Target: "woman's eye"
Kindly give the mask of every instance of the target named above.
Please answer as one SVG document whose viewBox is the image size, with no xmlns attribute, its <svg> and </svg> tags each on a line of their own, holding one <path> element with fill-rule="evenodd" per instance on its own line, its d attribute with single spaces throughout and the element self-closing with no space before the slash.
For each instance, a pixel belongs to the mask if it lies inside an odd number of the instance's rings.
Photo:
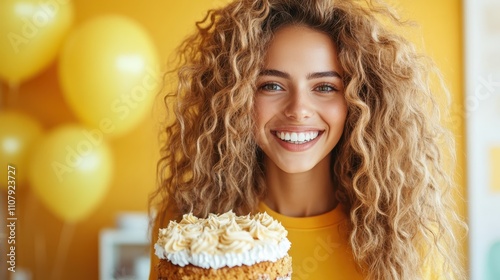
<svg viewBox="0 0 500 280">
<path fill-rule="evenodd" d="M 279 85 L 275 83 L 269 83 L 261 86 L 260 89 L 266 91 L 280 91 L 284 89 Z"/>
<path fill-rule="evenodd" d="M 321 92 L 328 92 L 337 91 L 337 89 L 330 85 L 326 84 L 322 85 L 320 85 L 314 90 Z"/>
</svg>

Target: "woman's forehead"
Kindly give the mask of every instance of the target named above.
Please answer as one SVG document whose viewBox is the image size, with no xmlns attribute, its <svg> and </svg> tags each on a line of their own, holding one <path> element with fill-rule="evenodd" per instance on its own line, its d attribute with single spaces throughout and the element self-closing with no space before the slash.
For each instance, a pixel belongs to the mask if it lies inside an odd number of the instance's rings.
<svg viewBox="0 0 500 280">
<path fill-rule="evenodd" d="M 312 72 L 325 71 L 334 71 L 341 72 L 341 68 L 338 59 L 338 55 L 336 46 L 332 39 L 326 34 L 320 31 L 304 26 L 288 26 L 279 29 L 271 41 L 267 50 L 265 57 L 264 68 L 273 68 L 277 67 L 284 68 L 276 70 L 283 70 L 298 67 L 299 70 Z"/>
</svg>

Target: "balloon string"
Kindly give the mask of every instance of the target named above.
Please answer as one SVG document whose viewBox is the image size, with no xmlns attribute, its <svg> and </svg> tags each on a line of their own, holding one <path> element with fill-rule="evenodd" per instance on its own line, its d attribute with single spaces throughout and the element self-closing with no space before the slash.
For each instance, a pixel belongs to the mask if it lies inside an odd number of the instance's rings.
<svg viewBox="0 0 500 280">
<path fill-rule="evenodd" d="M 45 235 L 43 231 L 44 227 L 41 227 L 35 222 L 35 229 L 31 229 L 31 232 L 35 231 L 35 241 L 34 245 L 35 257 L 35 275 L 39 275 L 42 277 L 46 277 L 46 261 L 47 257 L 46 246 L 46 240 Z M 38 211 L 36 211 L 38 206 L 37 201 L 33 192 L 29 190 L 27 195 L 26 204 L 26 211 L 23 220 L 27 221 L 38 221 L 38 219 L 32 215 Z"/>
<path fill-rule="evenodd" d="M 15 106 L 18 104 L 19 88 L 19 84 L 17 83 L 9 83 L 9 92 L 6 104 L 6 107 L 11 106 L 9 107 Z"/>
<path fill-rule="evenodd" d="M 0 83 L 0 109 L 5 109 L 6 107 L 6 96 L 4 96 L 4 87 L 2 83 Z"/>
<path fill-rule="evenodd" d="M 45 277 L 46 275 L 46 263 L 45 261 L 47 253 L 46 248 L 46 240 L 44 232 L 40 231 L 40 230 L 36 230 L 35 241 L 35 264 L 36 274 L 34 275 L 39 275 Z M 41 229 L 43 228 L 37 227 Z"/>
<path fill-rule="evenodd" d="M 61 279 L 61 276 L 64 265 L 64 261 L 66 257 L 69 246 L 71 242 L 71 237 L 72 237 L 75 225 L 74 223 L 65 222 L 62 229 L 58 247 L 55 261 L 51 279 L 53 280 L 57 280 Z"/>
</svg>

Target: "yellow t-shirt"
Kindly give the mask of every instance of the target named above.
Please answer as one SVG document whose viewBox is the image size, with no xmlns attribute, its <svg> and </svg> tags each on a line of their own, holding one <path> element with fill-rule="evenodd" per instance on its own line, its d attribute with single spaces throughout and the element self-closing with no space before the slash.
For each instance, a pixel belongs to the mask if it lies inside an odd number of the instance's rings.
<svg viewBox="0 0 500 280">
<path fill-rule="evenodd" d="M 288 230 L 288 238 L 291 243 L 291 248 L 289 254 L 292 258 L 293 271 L 292 276 L 292 280 L 301 280 L 310 279 L 319 280 L 323 279 L 334 280 L 351 280 L 364 279 L 363 275 L 359 271 L 353 257 L 348 241 L 347 225 L 348 219 L 341 206 L 337 206 L 334 210 L 317 216 L 296 218 L 282 215 L 272 210 L 263 203 L 259 204 L 259 211 L 266 212 L 274 218 L 281 222 L 284 227 Z"/>
<path fill-rule="evenodd" d="M 348 243 L 348 232 L 347 230 L 348 218 L 344 211 L 340 205 L 333 210 L 324 214 L 312 217 L 298 218 L 285 216 L 278 213 L 267 207 L 264 203 L 260 203 L 258 211 L 266 212 L 274 218 L 281 222 L 284 227 L 288 230 L 288 237 L 292 245 L 289 253 L 292 257 L 293 270 L 292 279 L 297 280 L 309 279 L 320 280 L 324 279 L 333 280 L 353 280 L 364 279 L 363 275 L 358 270 L 352 256 L 352 252 Z M 158 234 L 159 224 L 155 223 L 152 231 L 151 254 L 151 263 L 150 280 L 157 280 L 156 268 L 159 261 L 158 257 L 154 253 L 153 245 L 156 243 Z M 439 258 L 431 258 L 427 263 L 427 265 L 423 264 L 424 275 L 424 279 L 439 279 L 442 274 L 438 271 L 433 273 L 431 269 L 434 266 L 439 268 L 443 261 Z"/>
</svg>

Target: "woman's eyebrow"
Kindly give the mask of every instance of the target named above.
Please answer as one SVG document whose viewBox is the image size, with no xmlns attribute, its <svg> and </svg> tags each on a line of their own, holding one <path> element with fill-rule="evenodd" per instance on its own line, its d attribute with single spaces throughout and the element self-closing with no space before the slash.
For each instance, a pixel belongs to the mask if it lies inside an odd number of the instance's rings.
<svg viewBox="0 0 500 280">
<path fill-rule="evenodd" d="M 325 77 L 336 77 L 340 79 L 342 79 L 341 75 L 338 72 L 334 71 L 325 71 L 323 72 L 316 72 L 310 73 L 307 75 L 307 79 L 313 79 Z M 288 79 L 290 79 L 290 74 L 285 72 L 273 69 L 263 69 L 259 74 L 259 76 L 273 76 Z"/>
<path fill-rule="evenodd" d="M 317 72 L 311 73 L 307 75 L 307 79 L 312 79 L 326 77 L 336 77 L 340 79 L 342 79 L 341 75 L 338 72 L 334 71 L 326 71 L 324 72 Z"/>
<path fill-rule="evenodd" d="M 259 76 L 273 76 L 288 79 L 290 79 L 290 74 L 288 74 L 288 73 L 273 69 L 263 69 L 259 74 Z"/>
</svg>

